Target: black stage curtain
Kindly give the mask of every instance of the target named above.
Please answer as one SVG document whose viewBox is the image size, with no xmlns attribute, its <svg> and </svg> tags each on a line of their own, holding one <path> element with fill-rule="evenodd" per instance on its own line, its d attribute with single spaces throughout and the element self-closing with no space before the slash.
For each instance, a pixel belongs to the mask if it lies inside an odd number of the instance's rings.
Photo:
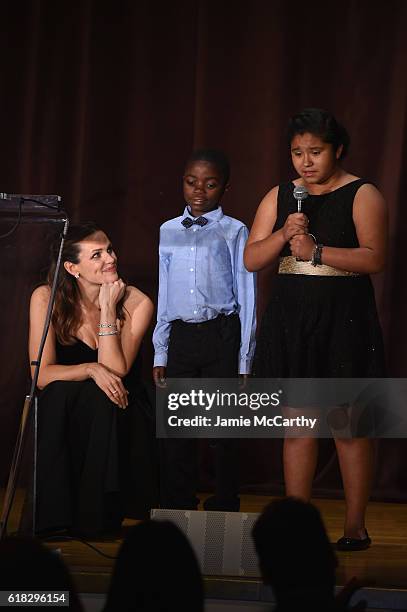
<svg viewBox="0 0 407 612">
<path fill-rule="evenodd" d="M 407 362 L 407 328 L 405 322 L 407 286 L 404 280 L 405 247 L 407 240 L 406 176 L 407 138 L 407 3 L 403 0 L 374 4 L 368 0 L 314 1 L 311 5 L 283 0 L 256 1 L 178 0 L 163 3 L 146 0 L 23 1 L 2 3 L 0 26 L 1 192 L 60 193 L 72 220 L 96 219 L 109 234 L 119 254 L 123 274 L 156 299 L 158 224 L 182 211 L 181 178 L 184 160 L 195 146 L 221 147 L 231 156 L 233 185 L 224 201 L 224 209 L 250 225 L 261 197 L 274 185 L 293 176 L 284 134 L 288 116 L 305 106 L 328 107 L 348 128 L 353 141 L 346 167 L 355 174 L 372 179 L 384 193 L 390 207 L 390 249 L 386 271 L 374 279 L 388 353 L 389 374 L 405 377 Z M 20 246 L 1 241 L 2 277 L 1 315 L 0 476 L 6 478 L 27 378 L 26 346 L 28 297 L 43 260 L 38 254 L 38 270 L 34 264 L 32 240 L 22 232 L 12 237 Z M 279 442 L 244 443 L 243 484 L 254 490 L 278 490 L 282 479 Z M 405 440 L 384 440 L 379 443 L 375 497 L 402 500 L 407 497 L 407 474 L 403 466 Z M 331 443 L 322 444 L 318 490 L 333 495 L 341 489 Z M 270 285 L 270 273 L 260 274 L 259 315 L 263 312 Z M 150 337 L 145 338 L 146 373 L 151 367 Z M 208 467 L 203 474 L 203 485 L 211 478 Z M 4 257 L 16 249 L 15 263 Z"/>
</svg>

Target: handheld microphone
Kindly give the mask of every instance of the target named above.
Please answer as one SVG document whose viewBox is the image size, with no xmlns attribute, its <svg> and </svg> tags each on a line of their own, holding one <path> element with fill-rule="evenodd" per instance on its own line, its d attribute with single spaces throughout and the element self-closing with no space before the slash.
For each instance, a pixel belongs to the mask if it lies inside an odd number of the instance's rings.
<svg viewBox="0 0 407 612">
<path fill-rule="evenodd" d="M 294 187 L 293 194 L 294 197 L 297 201 L 297 212 L 301 212 L 302 202 L 304 200 L 308 197 L 309 193 L 306 187 L 300 185 Z"/>
</svg>

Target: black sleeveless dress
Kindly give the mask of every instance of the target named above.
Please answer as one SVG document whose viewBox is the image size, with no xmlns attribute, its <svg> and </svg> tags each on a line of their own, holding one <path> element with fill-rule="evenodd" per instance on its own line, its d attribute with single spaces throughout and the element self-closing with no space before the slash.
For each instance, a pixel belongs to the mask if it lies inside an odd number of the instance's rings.
<svg viewBox="0 0 407 612">
<path fill-rule="evenodd" d="M 384 351 L 381 330 L 377 314 L 373 287 L 369 275 L 351 276 L 319 276 L 300 274 L 277 274 L 273 282 L 271 299 L 263 318 L 255 358 L 255 374 L 259 377 L 333 377 L 385 377 Z M 310 195 L 303 203 L 302 210 L 309 218 L 309 230 L 321 244 L 334 247 L 354 248 L 359 246 L 352 215 L 354 197 L 360 186 L 369 181 L 358 179 L 334 191 L 321 195 Z M 283 226 L 288 215 L 297 211 L 297 204 L 292 194 L 294 186 L 292 182 L 279 185 L 277 219 L 273 232 Z M 287 243 L 279 256 L 283 257 L 292 255 Z"/>
<path fill-rule="evenodd" d="M 124 516 L 144 516 L 157 502 L 157 472 L 153 421 L 151 405 L 144 386 L 140 379 L 140 363 L 137 359 L 123 382 L 129 393 L 129 406 L 124 410 L 117 407 L 96 384 L 93 380 L 79 381 L 55 381 L 46 386 L 40 395 L 39 406 L 36 525 L 36 532 L 67 528 L 86 536 L 94 536 L 119 527 Z M 56 344 L 57 362 L 64 365 L 97 362 L 97 352 L 79 339 L 75 344 L 69 346 Z"/>
</svg>

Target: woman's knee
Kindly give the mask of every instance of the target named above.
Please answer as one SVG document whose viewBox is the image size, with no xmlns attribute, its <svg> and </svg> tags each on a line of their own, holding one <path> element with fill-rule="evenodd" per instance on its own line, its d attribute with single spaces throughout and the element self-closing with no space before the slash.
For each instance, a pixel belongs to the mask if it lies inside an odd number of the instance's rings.
<svg viewBox="0 0 407 612">
<path fill-rule="evenodd" d="M 81 411 L 85 411 L 89 414 L 91 414 L 96 418 L 112 417 L 111 416 L 117 408 L 102 389 L 92 380 L 88 380 L 81 390 L 78 398 L 78 402 Z"/>
</svg>

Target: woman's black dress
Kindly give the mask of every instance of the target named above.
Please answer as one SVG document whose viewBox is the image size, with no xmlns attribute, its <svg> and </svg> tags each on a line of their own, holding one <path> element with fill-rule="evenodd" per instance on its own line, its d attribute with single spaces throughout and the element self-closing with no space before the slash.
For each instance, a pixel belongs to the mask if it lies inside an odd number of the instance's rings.
<svg viewBox="0 0 407 612">
<path fill-rule="evenodd" d="M 42 391 L 39 402 L 36 525 L 36 532 L 66 528 L 85 535 L 95 535 L 118 527 L 124 515 L 144 515 L 156 502 L 157 493 L 154 430 L 151 406 L 139 374 L 139 364 L 136 360 L 123 382 L 129 393 L 129 406 L 124 410 L 114 405 L 93 380 L 80 381 L 53 381 Z M 71 346 L 56 344 L 57 362 L 64 365 L 97 362 L 97 352 L 79 340 Z"/>
<path fill-rule="evenodd" d="M 273 282 L 271 299 L 263 318 L 255 358 L 255 376 L 278 378 L 347 377 L 351 378 L 380 377 L 385 376 L 384 353 L 381 329 L 378 319 L 373 288 L 369 275 L 351 276 L 319 276 L 300 274 L 278 274 Z M 321 245 L 356 249 L 359 245 L 352 217 L 353 201 L 358 188 L 369 181 L 358 179 L 334 191 L 321 195 L 311 195 L 303 202 L 302 209 L 309 219 L 309 230 Z M 297 211 L 297 203 L 293 196 L 294 184 L 290 182 L 279 186 L 277 220 L 273 231 L 280 229 L 284 224 L 288 215 Z M 287 243 L 279 256 L 284 257 L 292 255 Z"/>
</svg>

